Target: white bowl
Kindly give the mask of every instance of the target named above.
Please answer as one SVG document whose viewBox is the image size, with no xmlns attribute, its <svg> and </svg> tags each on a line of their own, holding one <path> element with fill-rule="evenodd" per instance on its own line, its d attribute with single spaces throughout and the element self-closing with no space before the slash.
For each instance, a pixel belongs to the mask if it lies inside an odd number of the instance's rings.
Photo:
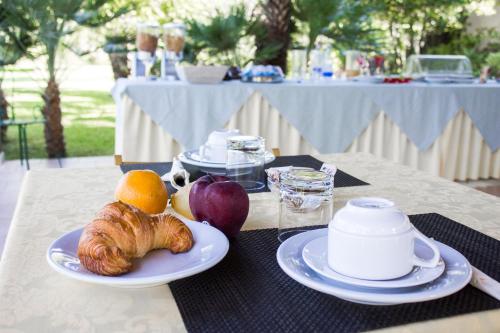
<svg viewBox="0 0 500 333">
<path fill-rule="evenodd" d="M 187 82 L 195 84 L 213 84 L 220 83 L 223 79 L 228 69 L 228 66 L 207 66 L 203 65 L 197 66 L 190 66 L 176 65 L 176 70 L 178 75 L 181 80 Z"/>
</svg>

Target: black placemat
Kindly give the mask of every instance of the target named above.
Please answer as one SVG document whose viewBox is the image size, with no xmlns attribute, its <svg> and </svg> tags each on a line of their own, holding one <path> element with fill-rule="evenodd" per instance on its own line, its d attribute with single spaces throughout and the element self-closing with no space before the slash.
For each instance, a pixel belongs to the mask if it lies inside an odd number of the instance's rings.
<svg viewBox="0 0 500 333">
<path fill-rule="evenodd" d="M 323 162 L 309 155 L 295 155 L 293 156 L 278 156 L 273 162 L 266 164 L 266 168 L 287 166 L 310 167 L 318 170 L 322 167 Z M 160 175 L 162 175 L 170 171 L 173 162 L 160 162 L 158 163 L 144 163 L 122 164 L 119 166 L 124 173 L 131 170 L 140 170 L 149 169 L 154 171 Z M 369 185 L 369 184 L 341 170 L 337 170 L 334 180 L 334 187 L 343 187 Z M 206 174 L 206 170 L 202 170 L 199 168 L 192 166 L 185 166 L 190 173 L 192 182 L 201 176 Z M 176 190 L 166 181 L 169 193 L 174 193 Z M 261 192 L 268 191 L 267 185 Z"/>
<path fill-rule="evenodd" d="M 500 302 L 470 286 L 450 296 L 436 300 L 420 303 L 386 306 L 374 306 L 351 303 L 316 291 L 303 286 L 290 278 L 280 269 L 276 260 L 276 251 L 279 245 L 276 229 L 259 230 L 242 232 L 231 244 L 228 254 L 218 265 L 207 271 L 169 284 L 182 316 L 185 326 L 189 332 L 302 332 L 306 331 L 321 332 L 355 332 L 376 329 L 474 312 L 500 308 Z M 409 216 L 415 226 L 425 234 L 453 247 L 465 255 L 472 264 L 496 280 L 500 280 L 500 242 L 474 230 L 453 221 L 438 214 L 424 214 Z"/>
</svg>

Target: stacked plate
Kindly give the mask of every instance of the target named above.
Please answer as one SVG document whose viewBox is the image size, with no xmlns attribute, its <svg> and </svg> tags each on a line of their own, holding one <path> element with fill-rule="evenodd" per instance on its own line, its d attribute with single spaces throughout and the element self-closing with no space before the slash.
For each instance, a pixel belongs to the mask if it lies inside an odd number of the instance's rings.
<svg viewBox="0 0 500 333">
<path fill-rule="evenodd" d="M 412 272 L 402 277 L 391 280 L 366 280 L 354 278 L 338 273 L 329 267 L 327 258 L 328 228 L 304 232 L 290 238 L 281 244 L 277 252 L 278 263 L 285 273 L 298 282 L 315 290 L 341 298 L 352 302 L 375 305 L 389 305 L 427 301 L 447 296 L 460 290 L 468 284 L 472 275 L 472 270 L 470 264 L 464 256 L 452 248 L 444 244 L 436 242 L 441 254 L 441 261 L 436 267 L 432 268 L 415 267 Z M 417 239 L 415 245 L 415 255 L 424 258 L 432 256 L 432 251 Z"/>
<path fill-rule="evenodd" d="M 181 153 L 178 157 L 179 159 L 190 173 L 196 172 L 198 170 L 191 170 L 190 166 L 194 166 L 202 172 L 206 173 L 215 174 L 225 175 L 226 173 L 225 169 L 227 163 L 214 161 L 201 157 L 198 150 L 191 150 Z M 265 159 L 265 163 L 269 163 L 273 161 L 276 157 L 270 152 L 266 152 Z"/>
<path fill-rule="evenodd" d="M 372 83 L 376 84 L 380 83 L 384 83 L 385 77 L 383 76 L 378 75 L 376 76 L 357 76 L 353 78 L 352 77 L 352 81 L 357 82 L 368 83 Z"/>
<path fill-rule="evenodd" d="M 470 75 L 455 75 L 451 74 L 447 75 L 439 75 L 433 74 L 435 75 L 427 75 L 415 78 L 413 79 L 416 81 L 421 81 L 429 83 L 442 84 L 453 84 L 451 83 L 460 84 L 471 84 L 475 82 L 476 78 Z"/>
</svg>

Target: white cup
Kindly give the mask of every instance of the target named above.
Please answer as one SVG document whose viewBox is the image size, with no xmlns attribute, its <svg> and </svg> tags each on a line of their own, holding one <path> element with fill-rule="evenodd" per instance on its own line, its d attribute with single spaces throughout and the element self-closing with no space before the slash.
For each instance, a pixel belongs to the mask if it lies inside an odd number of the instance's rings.
<svg viewBox="0 0 500 333">
<path fill-rule="evenodd" d="M 217 163 L 225 163 L 226 161 L 227 148 L 226 147 L 226 138 L 234 136 L 238 136 L 240 133 L 238 129 L 223 129 L 211 132 L 206 143 L 199 148 L 199 154 L 202 159 Z"/>
<path fill-rule="evenodd" d="M 390 201 L 382 198 L 358 198 L 348 201 L 347 205 L 338 211 L 329 225 L 328 236 L 328 265 L 337 272 L 351 277 L 370 280 L 386 280 L 401 277 L 411 272 L 414 266 L 429 267 L 436 267 L 440 258 L 440 251 L 433 241 L 422 234 L 410 223 L 409 218 Z M 433 257 L 429 259 L 418 258 L 414 253 L 414 243 L 416 238 L 422 241 L 433 251 Z"/>
</svg>

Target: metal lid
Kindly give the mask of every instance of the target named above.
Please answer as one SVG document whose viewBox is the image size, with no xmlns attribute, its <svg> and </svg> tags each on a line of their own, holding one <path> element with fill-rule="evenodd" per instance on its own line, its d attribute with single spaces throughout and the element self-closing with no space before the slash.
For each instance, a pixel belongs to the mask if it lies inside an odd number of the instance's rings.
<svg viewBox="0 0 500 333">
<path fill-rule="evenodd" d="M 186 26 L 182 23 L 168 23 L 163 25 L 163 29 L 179 29 L 186 30 Z"/>
<path fill-rule="evenodd" d="M 237 135 L 239 136 L 234 136 L 226 138 L 227 145 L 227 149 L 235 150 L 250 151 L 258 151 L 264 149 L 264 145 L 265 139 L 259 136 L 253 136 Z"/>
<path fill-rule="evenodd" d="M 155 29 L 160 27 L 158 23 L 154 22 L 139 22 L 138 24 L 137 22 L 137 27 L 140 28 L 155 28 Z"/>
<path fill-rule="evenodd" d="M 290 171 L 284 172 L 280 174 L 280 186 L 290 190 L 298 191 L 303 192 L 320 192 L 331 191 L 333 190 L 334 182 L 333 176 L 327 173 L 321 171 L 302 169 L 291 169 Z"/>
</svg>

